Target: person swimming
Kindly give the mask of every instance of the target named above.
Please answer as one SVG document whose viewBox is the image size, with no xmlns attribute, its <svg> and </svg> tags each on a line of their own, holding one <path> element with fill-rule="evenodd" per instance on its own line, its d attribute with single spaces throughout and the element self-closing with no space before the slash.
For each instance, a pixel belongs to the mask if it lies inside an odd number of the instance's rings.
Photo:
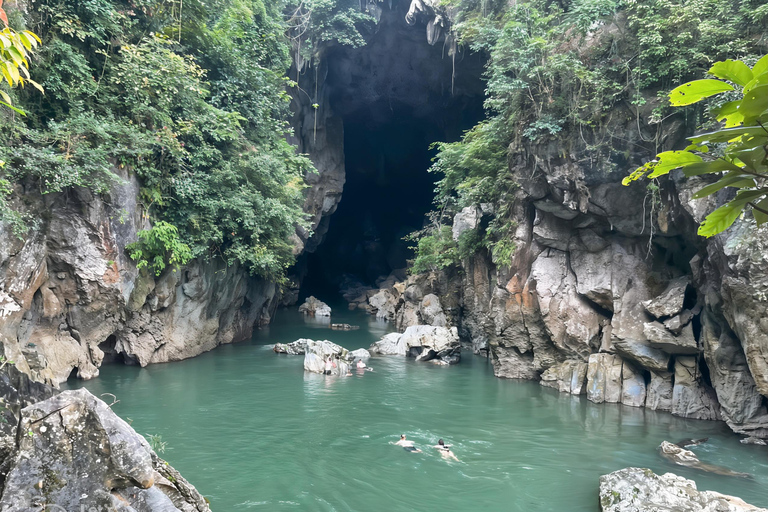
<svg viewBox="0 0 768 512">
<path fill-rule="evenodd" d="M 421 450 L 415 447 L 413 441 L 407 440 L 406 435 L 402 434 L 399 441 L 393 444 L 403 447 L 407 451 L 413 453 L 422 453 Z"/>
<path fill-rule="evenodd" d="M 438 444 L 433 447 L 437 448 L 440 452 L 441 456 L 446 459 L 452 459 L 458 462 L 459 460 L 455 455 L 450 449 L 451 445 L 446 445 L 443 440 L 444 439 L 439 439 Z"/>
</svg>

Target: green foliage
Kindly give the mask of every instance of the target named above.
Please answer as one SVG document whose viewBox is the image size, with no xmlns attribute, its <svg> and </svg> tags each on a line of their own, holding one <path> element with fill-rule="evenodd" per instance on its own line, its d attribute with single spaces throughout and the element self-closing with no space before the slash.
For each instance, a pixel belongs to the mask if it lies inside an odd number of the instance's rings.
<svg viewBox="0 0 768 512">
<path fill-rule="evenodd" d="M 691 145 L 683 151 L 669 151 L 660 153 L 654 161 L 645 164 L 622 181 L 626 185 L 643 177 L 655 178 L 681 168 L 686 176 L 712 175 L 718 180 L 704 187 L 693 195 L 693 199 L 706 197 L 726 188 L 736 190 L 735 197 L 708 215 L 697 230 L 699 235 L 709 237 L 722 232 L 732 225 L 745 209 L 750 205 L 756 223 L 760 225 L 768 221 L 768 106 L 768 55 L 764 55 L 751 69 L 744 62 L 729 60 L 715 63 L 708 72 L 721 80 L 707 79 L 686 83 L 674 89 L 669 95 L 672 106 L 690 105 L 709 97 L 739 88 L 740 99 L 728 102 L 713 111 L 712 115 L 716 120 L 725 122 L 723 127 L 707 133 L 690 137 Z M 710 154 L 710 146 L 717 150 Z"/>
<path fill-rule="evenodd" d="M 431 230 L 431 234 L 425 234 L 419 237 L 416 249 L 416 256 L 411 271 L 414 273 L 421 273 L 437 271 L 448 267 L 455 264 L 459 261 L 457 246 L 452 237 L 452 232 L 450 226 L 441 226 Z"/>
<path fill-rule="evenodd" d="M 549 154 L 553 158 L 573 158 L 591 167 L 608 170 L 626 165 L 626 154 L 616 151 L 616 140 L 623 146 L 622 134 L 611 131 L 611 119 L 629 113 L 639 126 L 648 123 L 661 133 L 661 122 L 671 110 L 668 106 L 657 107 L 649 118 L 643 118 L 651 109 L 640 109 L 652 98 L 684 80 L 696 78 L 715 61 L 737 56 L 754 63 L 765 46 L 768 6 L 761 0 L 573 0 L 569 1 L 525 0 L 512 3 L 475 0 L 444 0 L 459 43 L 487 54 L 487 119 L 467 132 L 460 142 L 437 145 L 438 155 L 431 170 L 441 175 L 436 192 L 436 207 L 449 215 L 466 206 L 490 203 L 495 207 L 481 242 L 499 264 L 509 263 L 514 251 L 514 223 L 509 209 L 516 186 L 510 168 L 510 162 L 532 174 L 540 164 L 531 155 Z M 733 61 L 713 67 L 714 76 L 727 79 L 733 86 L 719 80 L 706 81 L 690 86 L 684 97 L 697 98 L 742 86 L 752 71 L 745 65 Z M 734 127 L 739 113 L 728 91 L 718 114 Z M 760 104 L 760 90 L 748 91 L 748 104 Z M 695 126 L 698 120 L 697 110 L 690 109 L 688 122 Z M 744 185 L 749 182 L 734 180 L 730 185 Z M 656 170 L 664 169 L 665 159 Z"/>
<path fill-rule="evenodd" d="M 28 83 L 43 92 L 42 87 L 30 77 L 29 68 L 29 60 L 41 41 L 36 34 L 28 30 L 17 31 L 10 27 L 7 14 L 2 7 L 2 0 L 0 0 L 0 20 L 4 24 L 0 34 L 0 83 L 4 78 L 9 88 L 13 88 L 18 85 L 23 87 Z M 0 104 L 5 106 L 20 114 L 24 115 L 23 111 L 13 106 L 11 96 L 0 87 Z"/>
<path fill-rule="evenodd" d="M 174 271 L 192 259 L 192 253 L 189 247 L 179 239 L 178 228 L 164 221 L 158 221 L 151 229 L 138 231 L 138 241 L 128 245 L 126 249 L 133 260 L 137 262 L 137 269 L 147 268 L 152 271 L 158 277 L 168 265 L 173 266 Z"/>
<path fill-rule="evenodd" d="M 18 103 L 30 113 L 23 123 L 0 125 L 0 158 L 7 162 L 3 177 L 9 182 L 35 186 L 43 193 L 58 193 L 73 187 L 87 187 L 99 193 L 109 191 L 120 179 L 117 174 L 133 173 L 140 178 L 142 204 L 155 227 L 134 245 L 132 254 L 156 272 L 165 264 L 179 264 L 190 257 L 221 258 L 230 264 L 239 263 L 255 274 L 280 282 L 293 260 L 289 238 L 298 226 L 308 227 L 302 208 L 303 175 L 312 169 L 311 163 L 286 141 L 290 111 L 283 74 L 289 63 L 289 41 L 285 36 L 284 1 L 226 0 L 213 6 L 198 0 L 167 2 L 163 0 L 84 0 L 76 2 L 42 0 L 33 4 L 28 22 L 42 36 L 44 44 L 33 72 L 47 90 L 45 98 L 17 92 Z"/>
<path fill-rule="evenodd" d="M 364 35 L 359 30 L 366 25 L 370 29 L 374 22 L 373 17 L 360 10 L 360 2 L 356 0 L 301 0 L 292 6 L 292 13 L 289 20 L 289 33 L 292 39 L 298 62 L 296 67 L 303 68 L 305 63 L 311 62 L 319 57 L 330 42 L 355 48 L 365 45 Z"/>
</svg>

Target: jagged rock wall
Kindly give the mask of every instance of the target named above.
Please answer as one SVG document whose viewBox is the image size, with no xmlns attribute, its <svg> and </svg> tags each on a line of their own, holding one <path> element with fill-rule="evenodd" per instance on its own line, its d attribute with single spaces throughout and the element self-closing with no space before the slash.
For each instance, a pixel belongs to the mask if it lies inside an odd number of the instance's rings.
<svg viewBox="0 0 768 512">
<path fill-rule="evenodd" d="M 768 263 L 765 256 L 768 228 L 756 229 L 750 219 L 742 220 L 726 233 L 706 240 L 695 235 L 695 227 L 722 197 L 699 202 L 690 198 L 702 183 L 677 176 L 663 183 L 653 208 L 651 193 L 642 183 L 623 188 L 619 179 L 643 160 L 643 153 L 619 146 L 615 150 L 632 155 L 623 166 L 585 166 L 576 153 L 562 156 L 545 147 L 528 147 L 510 167 L 520 185 L 514 199 L 516 252 L 509 264 L 495 265 L 484 251 L 464 261 L 455 283 L 447 275 L 421 279 L 427 286 L 420 292 L 460 298 L 458 312 L 452 319 L 475 351 L 490 354 L 496 376 L 536 380 L 567 393 L 584 394 L 594 402 L 615 402 L 670 412 L 681 417 L 724 420 L 736 433 L 768 438 L 767 391 L 768 326 L 764 319 L 768 296 Z M 454 220 L 454 236 L 481 225 L 485 209 L 478 205 L 458 213 Z M 674 122 L 663 136 L 670 141 L 679 140 L 686 127 Z M 419 301 L 404 296 L 394 318 L 417 307 Z M 632 132 L 628 116 L 626 126 L 614 124 L 610 129 L 618 133 Z M 617 111 L 613 123 L 623 118 Z"/>
<path fill-rule="evenodd" d="M 181 270 L 166 269 L 159 277 L 140 272 L 125 252 L 125 245 L 135 241 L 137 230 L 149 227 L 138 202 L 139 185 L 135 178 L 124 170 L 114 169 L 123 180 L 104 196 L 97 196 L 84 189 L 76 189 L 64 194 L 39 195 L 32 190 L 18 191 L 26 205 L 16 205 L 39 220 L 23 238 L 18 238 L 0 223 L 0 336 L 5 356 L 35 379 L 55 384 L 65 381 L 75 368 L 81 378 L 95 377 L 102 362 L 117 359 L 130 364 L 144 365 L 193 357 L 218 345 L 250 338 L 254 325 L 267 323 L 277 303 L 275 285 L 249 276 L 239 267 L 227 267 L 220 261 L 194 261 Z"/>
</svg>

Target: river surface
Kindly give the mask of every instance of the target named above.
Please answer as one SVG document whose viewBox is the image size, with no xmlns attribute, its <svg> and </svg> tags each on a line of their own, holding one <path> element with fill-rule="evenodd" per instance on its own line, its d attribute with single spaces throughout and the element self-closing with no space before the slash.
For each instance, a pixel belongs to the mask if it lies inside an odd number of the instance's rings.
<svg viewBox="0 0 768 512">
<path fill-rule="evenodd" d="M 673 472 L 695 480 L 700 488 L 736 495 L 755 505 L 768 507 L 768 447 L 741 445 L 722 423 L 680 419 L 671 415 L 614 404 L 596 404 L 530 382 L 495 379 L 488 360 L 467 353 L 459 366 L 443 367 L 392 356 L 372 358 L 373 371 L 342 378 L 304 373 L 302 356 L 275 355 L 269 345 L 305 337 L 335 341 L 351 350 L 368 346 L 391 329 L 361 312 L 348 312 L 335 307 L 333 321 L 361 325 L 360 331 L 338 332 L 289 310 L 279 311 L 272 325 L 257 332 L 249 342 L 225 346 L 190 360 L 141 368 L 115 365 L 102 368 L 98 380 L 69 382 L 70 387 L 85 387 L 97 395 L 113 393 L 119 401 L 112 408 L 142 434 L 160 435 L 167 446 L 162 455 L 210 500 L 213 512 L 262 511 L 345 511 L 368 512 L 455 511 L 518 511 L 597 512 L 599 475 L 630 466 L 648 467 L 658 473 Z M 709 437 L 709 442 L 693 448 L 702 461 L 753 474 L 753 480 L 707 474 L 669 464 L 656 453 L 662 440 Z M 447 462 L 431 447 L 442 437 L 461 462 Z M 393 444 L 404 432 L 424 453 L 409 453 Z"/>
</svg>

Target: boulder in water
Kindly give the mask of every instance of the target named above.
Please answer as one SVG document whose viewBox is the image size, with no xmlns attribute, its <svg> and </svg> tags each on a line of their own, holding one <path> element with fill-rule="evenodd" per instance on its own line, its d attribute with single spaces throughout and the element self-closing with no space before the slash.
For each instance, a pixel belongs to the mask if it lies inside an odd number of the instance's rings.
<svg viewBox="0 0 768 512">
<path fill-rule="evenodd" d="M 304 370 L 316 373 L 323 373 L 325 369 L 325 361 L 330 357 L 332 357 L 336 365 L 332 370 L 332 375 L 345 375 L 350 368 L 349 364 L 345 361 L 348 351 L 344 348 L 327 340 L 316 341 L 312 340 L 307 340 L 304 364 Z"/>
<path fill-rule="evenodd" d="M 365 349 L 361 348 L 356 350 L 348 352 L 346 356 L 346 360 L 350 361 L 355 362 L 359 359 L 361 359 L 366 362 L 371 356 L 370 352 Z"/>
<path fill-rule="evenodd" d="M 331 307 L 313 296 L 309 296 L 306 300 L 299 308 L 299 312 L 312 316 L 331 317 Z"/>
<path fill-rule="evenodd" d="M 371 345 L 369 349 L 371 353 L 383 355 L 396 355 L 405 356 L 407 353 L 407 349 L 404 343 L 401 342 L 402 334 L 398 333 L 389 333 L 380 340 Z"/>
<path fill-rule="evenodd" d="M 282 353 L 292 355 L 304 355 L 306 351 L 307 342 L 312 340 L 306 339 L 300 339 L 293 342 L 286 344 L 278 343 L 273 346 L 274 352 L 278 353 Z"/>
<path fill-rule="evenodd" d="M 630 467 L 600 477 L 600 504 L 602 512 L 674 511 L 679 512 L 766 512 L 766 509 L 757 508 L 736 497 L 725 495 L 712 491 L 698 491 L 694 481 L 669 473 L 659 476 L 649 469 Z"/>
<path fill-rule="evenodd" d="M 439 364 L 457 364 L 460 360 L 460 345 L 457 328 L 453 328 L 425 325 L 415 325 L 407 328 L 403 334 L 391 333 L 371 346 L 371 352 L 386 355 L 405 355 L 414 357 L 419 361 L 432 361 Z"/>
</svg>

